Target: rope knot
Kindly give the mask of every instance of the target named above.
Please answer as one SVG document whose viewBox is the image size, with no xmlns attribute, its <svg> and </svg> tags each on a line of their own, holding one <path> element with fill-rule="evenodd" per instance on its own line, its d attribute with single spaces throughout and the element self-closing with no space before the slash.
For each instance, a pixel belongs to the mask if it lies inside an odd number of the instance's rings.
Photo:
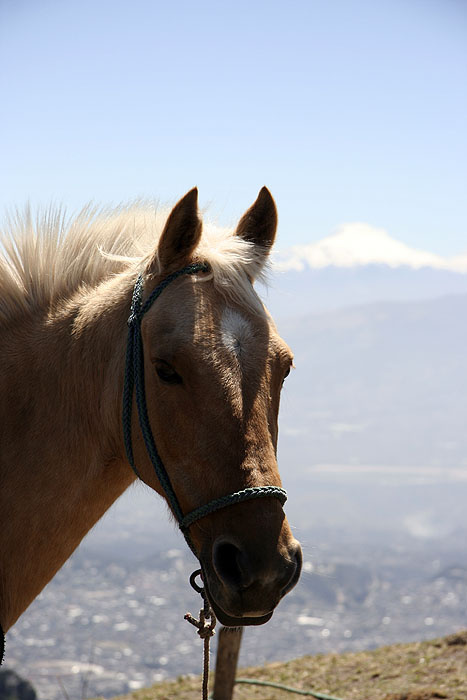
<svg viewBox="0 0 467 700">
<path fill-rule="evenodd" d="M 216 617 L 208 601 L 204 587 L 200 586 L 196 583 L 197 576 L 202 576 L 201 570 L 195 570 L 190 577 L 190 583 L 194 590 L 199 593 L 202 597 L 204 605 L 199 614 L 199 621 L 189 613 L 185 614 L 184 619 L 197 628 L 198 634 L 202 640 L 206 640 L 213 636 L 215 633 L 214 629 L 217 621 Z"/>
<path fill-rule="evenodd" d="M 214 629 L 217 621 L 215 615 L 208 604 L 208 610 L 205 608 L 200 610 L 199 617 L 199 621 L 189 613 L 185 613 L 184 619 L 197 628 L 197 632 L 200 638 L 204 640 L 212 637 L 215 633 Z"/>
</svg>

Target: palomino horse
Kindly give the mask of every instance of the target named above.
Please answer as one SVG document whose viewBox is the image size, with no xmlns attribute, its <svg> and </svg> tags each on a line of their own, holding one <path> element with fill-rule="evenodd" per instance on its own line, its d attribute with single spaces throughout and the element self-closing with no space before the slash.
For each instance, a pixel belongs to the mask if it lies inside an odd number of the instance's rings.
<svg viewBox="0 0 467 700">
<path fill-rule="evenodd" d="M 283 494 L 276 460 L 277 420 L 281 387 L 293 358 L 251 285 L 263 269 L 276 232 L 276 207 L 266 187 L 233 232 L 209 226 L 203 231 L 197 208 L 197 189 L 190 191 L 173 209 L 164 222 L 158 223 L 159 214 L 140 205 L 101 213 L 87 209 L 70 222 L 50 210 L 35 224 L 29 214 L 18 218 L 3 242 L 4 254 L 0 261 L 0 625 L 6 633 L 109 507 L 135 479 L 129 461 L 146 484 L 162 495 L 166 494 L 149 455 L 137 399 L 130 380 L 126 447 L 122 417 L 128 318 L 137 277 L 141 299 L 132 304 L 144 306 L 137 323 L 139 329 L 144 399 L 150 434 L 174 494 L 168 503 L 174 514 L 197 514 L 184 531 L 201 563 L 206 593 L 221 623 L 228 625 L 260 624 L 269 620 L 277 603 L 297 583 L 301 566 L 300 546 L 293 537 L 282 508 Z M 219 508 L 219 498 L 238 492 L 248 495 Z"/>
</svg>

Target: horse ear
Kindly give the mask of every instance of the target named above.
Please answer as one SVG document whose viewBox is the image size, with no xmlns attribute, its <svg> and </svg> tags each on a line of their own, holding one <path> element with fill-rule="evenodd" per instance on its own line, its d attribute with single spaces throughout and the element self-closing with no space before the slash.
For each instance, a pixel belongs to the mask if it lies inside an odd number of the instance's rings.
<svg viewBox="0 0 467 700">
<path fill-rule="evenodd" d="M 167 220 L 160 238 L 156 254 L 149 265 L 149 271 L 153 271 L 153 267 L 157 262 L 160 271 L 176 265 L 181 265 L 188 260 L 198 244 L 202 230 L 202 222 L 198 215 L 198 188 L 193 188 L 174 206 Z"/>
<path fill-rule="evenodd" d="M 267 187 L 262 187 L 256 200 L 243 216 L 238 225 L 236 232 L 239 236 L 257 246 L 261 246 L 266 254 L 274 243 L 277 226 L 277 209 L 273 198 Z"/>
</svg>

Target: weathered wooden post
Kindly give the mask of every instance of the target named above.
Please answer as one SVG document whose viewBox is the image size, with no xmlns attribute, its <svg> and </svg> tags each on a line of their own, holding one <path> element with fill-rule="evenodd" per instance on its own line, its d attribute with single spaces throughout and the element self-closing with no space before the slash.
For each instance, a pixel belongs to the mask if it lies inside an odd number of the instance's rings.
<svg viewBox="0 0 467 700">
<path fill-rule="evenodd" d="M 243 630 L 242 627 L 233 628 L 223 627 L 219 630 L 213 697 L 213 700 L 232 700 L 239 653 Z"/>
</svg>

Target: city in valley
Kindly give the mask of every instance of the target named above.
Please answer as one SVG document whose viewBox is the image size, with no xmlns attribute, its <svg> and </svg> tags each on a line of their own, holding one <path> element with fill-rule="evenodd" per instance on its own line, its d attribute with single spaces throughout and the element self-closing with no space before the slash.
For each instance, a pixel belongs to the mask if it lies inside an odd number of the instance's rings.
<svg viewBox="0 0 467 700">
<path fill-rule="evenodd" d="M 154 495 L 137 490 L 102 523 L 8 633 L 6 665 L 30 680 L 43 700 L 60 700 L 66 692 L 70 698 L 109 696 L 143 687 L 166 678 L 201 673 L 202 645 L 194 629 L 182 619 L 187 610 L 196 616 L 201 602 L 187 581 L 197 564 L 172 524 L 161 525 L 167 514 Z M 440 518 L 433 508 L 433 521 L 422 510 L 406 514 L 392 530 L 364 528 L 384 491 L 399 501 L 404 498 L 399 474 L 396 486 L 385 471 L 384 483 L 371 483 L 354 474 L 353 488 L 367 495 L 346 506 L 347 488 L 337 486 L 338 478 L 313 477 L 314 493 L 310 506 L 322 498 L 323 508 L 316 507 L 317 526 L 312 530 L 301 526 L 302 518 L 298 512 L 296 533 L 305 545 L 303 575 L 295 590 L 281 602 L 271 621 L 264 627 L 246 629 L 243 637 L 240 665 L 251 665 L 329 651 L 360 650 L 394 642 L 435 637 L 467 626 L 467 563 L 465 557 L 466 528 L 445 532 L 453 524 Z M 453 513 L 466 502 L 467 481 L 451 484 Z M 420 475 L 421 483 L 410 488 L 421 491 L 420 498 L 430 507 L 428 492 L 443 491 L 443 487 Z M 324 502 L 331 493 L 330 507 L 342 509 L 335 528 L 326 523 Z M 140 525 L 133 524 L 135 504 L 140 506 Z M 373 503 L 365 515 L 365 499 Z M 354 518 L 348 516 L 353 506 L 358 510 Z M 150 507 L 157 511 L 158 524 Z M 442 533 L 435 533 L 438 522 Z M 395 510 L 400 515 L 400 501 Z"/>
</svg>

